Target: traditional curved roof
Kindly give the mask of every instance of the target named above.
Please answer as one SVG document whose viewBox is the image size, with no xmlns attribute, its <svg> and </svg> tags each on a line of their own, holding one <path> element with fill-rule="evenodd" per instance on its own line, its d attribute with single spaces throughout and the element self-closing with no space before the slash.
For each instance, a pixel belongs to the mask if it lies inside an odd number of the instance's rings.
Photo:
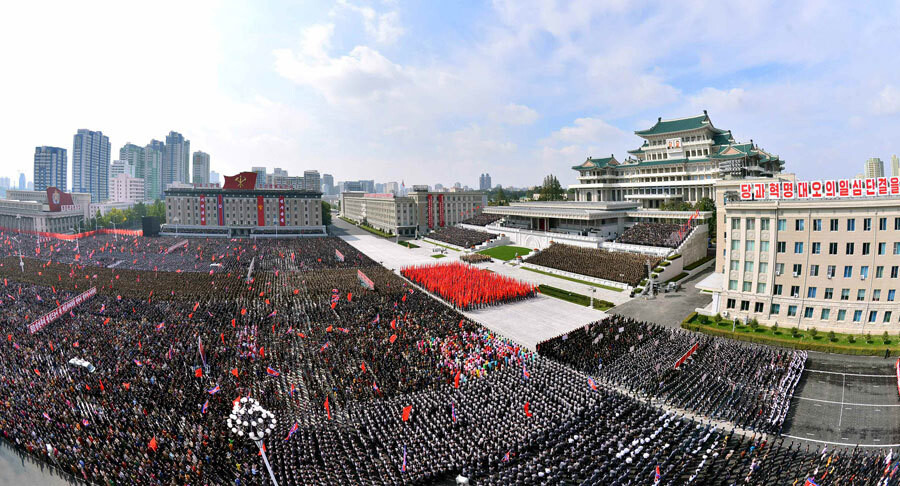
<svg viewBox="0 0 900 486">
<path fill-rule="evenodd" d="M 660 117 L 655 125 L 648 129 L 635 131 L 634 133 L 643 137 L 653 135 L 657 135 L 692 130 L 703 128 L 707 128 L 717 134 L 726 132 L 724 130 L 718 129 L 713 126 L 707 114 L 704 112 L 703 114 L 690 117 L 664 120 Z"/>
<path fill-rule="evenodd" d="M 591 170 L 604 168 L 618 166 L 619 162 L 615 158 L 613 154 L 609 157 L 605 158 L 596 158 L 588 157 L 584 163 L 572 167 L 572 169 L 581 171 L 582 170 Z"/>
</svg>

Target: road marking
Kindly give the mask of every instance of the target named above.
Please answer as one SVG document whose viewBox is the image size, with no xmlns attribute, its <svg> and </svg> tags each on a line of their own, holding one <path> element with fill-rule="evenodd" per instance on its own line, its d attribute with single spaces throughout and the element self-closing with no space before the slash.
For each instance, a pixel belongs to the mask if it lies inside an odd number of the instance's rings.
<svg viewBox="0 0 900 486">
<path fill-rule="evenodd" d="M 884 375 L 870 374 L 860 374 L 846 373 L 818 370 L 807 368 L 806 367 L 806 371 L 817 373 L 833 374 L 849 376 L 864 377 L 890 378 L 894 378 L 896 375 L 888 374 Z"/>
<path fill-rule="evenodd" d="M 840 411 L 838 427 L 840 428 L 842 421 L 842 416 L 844 404 L 845 388 L 845 376 L 847 375 L 843 375 L 842 378 L 842 390 L 841 407 Z"/>
<path fill-rule="evenodd" d="M 791 398 L 802 400 L 824 403 L 845 405 L 867 407 L 900 407 L 900 404 L 873 404 L 851 403 L 844 403 L 836 401 L 832 401 L 819 399 L 810 398 L 799 396 L 795 396 Z M 878 408 L 876 411 L 880 411 Z"/>
<path fill-rule="evenodd" d="M 784 437 L 812 442 L 828 444 L 828 445 L 845 446 L 871 447 L 888 448 L 900 447 L 900 444 L 860 444 L 837 442 L 826 441 L 814 439 L 810 439 L 802 437 L 785 434 L 781 435 Z M 880 441 L 878 438 L 873 440 Z M 841 439 L 848 440 L 843 438 Z"/>
</svg>

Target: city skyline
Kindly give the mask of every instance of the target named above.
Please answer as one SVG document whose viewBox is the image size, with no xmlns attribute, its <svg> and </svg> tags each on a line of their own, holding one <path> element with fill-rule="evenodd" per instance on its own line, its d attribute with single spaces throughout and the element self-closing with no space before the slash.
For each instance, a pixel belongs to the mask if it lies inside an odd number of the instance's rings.
<svg viewBox="0 0 900 486">
<path fill-rule="evenodd" d="M 564 186 L 576 181 L 564 169 L 590 156 L 626 156 L 636 131 L 657 119 L 694 115 L 706 108 L 718 124 L 732 128 L 737 138 L 750 138 L 780 156 L 799 177 L 838 177 L 857 172 L 845 162 L 897 151 L 892 137 L 900 127 L 900 84 L 894 64 L 881 62 L 900 36 L 894 26 L 900 16 L 900 5 L 884 2 L 863 4 L 850 13 L 816 2 L 797 7 L 778 4 L 711 4 L 634 6 L 623 4 L 556 5 L 524 2 L 477 3 L 454 9 L 387 3 L 365 4 L 347 0 L 253 9 L 237 3 L 193 2 L 171 17 L 167 8 L 108 3 L 86 10 L 65 2 L 51 7 L 56 16 L 38 15 L 47 5 L 16 5 L 17 13 L 0 20 L 0 38 L 10 45 L 25 37 L 31 41 L 5 54 L 6 66 L 17 72 L 37 72 L 48 64 L 74 74 L 63 84 L 47 78 L 8 77 L 0 82 L 0 96 L 7 113 L 2 127 L 14 143 L 8 168 L 29 173 L 35 146 L 69 147 L 71 132 L 82 127 L 103 131 L 116 147 L 175 129 L 214 158 L 220 173 L 235 173 L 249 166 L 272 163 L 295 173 L 314 168 L 342 179 L 475 180 L 486 170 L 498 181 L 518 186 L 534 183 L 521 168 L 526 163 L 538 173 L 558 173 Z M 114 65 L 97 70 L 78 61 L 77 45 L 107 44 L 107 59 L 151 59 L 169 51 L 167 68 L 121 83 Z M 601 22 L 607 32 L 630 32 L 597 42 L 594 27 Z M 682 27 L 672 34 L 658 27 L 674 17 Z M 32 108 L 37 105 L 57 106 L 52 118 Z M 144 18 L 141 27 L 114 21 L 121 18 Z M 726 27 L 735 18 L 743 19 L 738 33 Z M 167 24 L 166 36 L 155 35 L 154 25 Z M 42 31 L 40 40 L 28 33 Z"/>
</svg>

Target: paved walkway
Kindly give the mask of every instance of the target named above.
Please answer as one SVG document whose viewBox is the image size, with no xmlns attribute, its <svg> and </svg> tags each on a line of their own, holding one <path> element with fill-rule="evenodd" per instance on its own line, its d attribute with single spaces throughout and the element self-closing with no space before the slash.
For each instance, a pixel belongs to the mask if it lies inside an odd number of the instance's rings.
<svg viewBox="0 0 900 486">
<path fill-rule="evenodd" d="M 29 486 L 33 485 L 50 486 L 64 486 L 72 484 L 55 473 L 51 473 L 52 469 L 48 466 L 42 467 L 29 458 L 25 458 L 19 454 L 7 443 L 0 441 L 0 484 L 6 485 Z"/>
</svg>

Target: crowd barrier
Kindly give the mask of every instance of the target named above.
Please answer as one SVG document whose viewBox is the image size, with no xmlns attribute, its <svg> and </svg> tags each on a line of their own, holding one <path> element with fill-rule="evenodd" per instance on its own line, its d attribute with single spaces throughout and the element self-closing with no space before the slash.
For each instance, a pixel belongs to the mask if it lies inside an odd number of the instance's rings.
<svg viewBox="0 0 900 486">
<path fill-rule="evenodd" d="M 143 230 L 111 229 L 100 229 L 74 234 L 67 234 L 35 231 L 31 230 L 20 230 L 12 228 L 0 227 L 0 232 L 16 233 L 29 234 L 41 237 L 55 238 L 61 240 L 70 241 L 96 235 L 115 234 L 127 236 L 143 236 Z"/>
</svg>

